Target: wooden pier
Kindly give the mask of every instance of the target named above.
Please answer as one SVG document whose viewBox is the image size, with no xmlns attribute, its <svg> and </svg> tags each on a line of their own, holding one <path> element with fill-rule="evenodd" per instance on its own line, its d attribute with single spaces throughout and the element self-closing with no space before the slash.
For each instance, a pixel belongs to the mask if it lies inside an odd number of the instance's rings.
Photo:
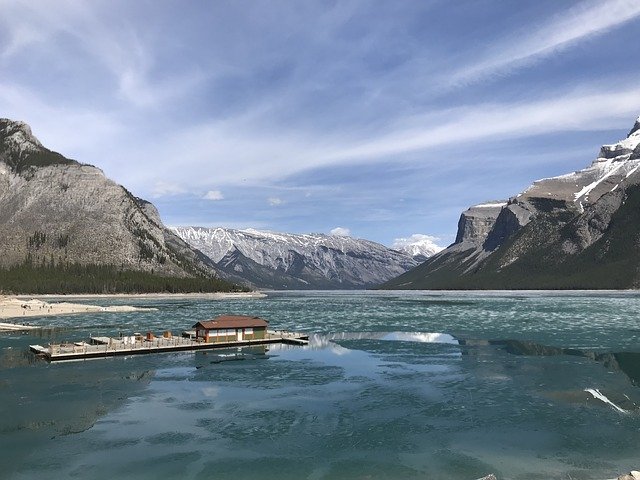
<svg viewBox="0 0 640 480">
<path fill-rule="evenodd" d="M 264 338 L 228 341 L 208 342 L 192 338 L 187 331 L 181 336 L 166 335 L 161 337 L 136 335 L 124 337 L 91 337 L 88 342 L 81 341 L 73 343 L 51 344 L 46 346 L 36 345 L 30 345 L 30 350 L 34 353 L 43 357 L 50 362 L 102 358 L 121 356 L 186 351 L 207 350 L 281 343 L 304 346 L 308 344 L 308 335 L 301 333 L 268 330 Z"/>
</svg>

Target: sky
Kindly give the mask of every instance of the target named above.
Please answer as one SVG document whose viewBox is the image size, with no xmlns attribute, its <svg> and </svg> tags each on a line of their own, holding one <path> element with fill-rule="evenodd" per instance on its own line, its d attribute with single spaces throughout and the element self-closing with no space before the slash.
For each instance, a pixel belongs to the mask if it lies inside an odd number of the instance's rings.
<svg viewBox="0 0 640 480">
<path fill-rule="evenodd" d="M 393 244 L 395 239 L 435 237 L 441 246 L 453 242 L 460 213 L 471 205 L 516 195 L 535 180 L 588 167 L 602 145 L 624 138 L 640 113 L 640 0 L 561 1 L 450 0 L 360 1 L 217 0 L 213 2 L 156 0 L 28 1 L 0 0 L 0 117 L 25 121 L 44 145 L 69 157 L 101 168 L 106 175 L 157 206 L 166 225 L 253 228 L 296 233 L 329 232 Z"/>
</svg>

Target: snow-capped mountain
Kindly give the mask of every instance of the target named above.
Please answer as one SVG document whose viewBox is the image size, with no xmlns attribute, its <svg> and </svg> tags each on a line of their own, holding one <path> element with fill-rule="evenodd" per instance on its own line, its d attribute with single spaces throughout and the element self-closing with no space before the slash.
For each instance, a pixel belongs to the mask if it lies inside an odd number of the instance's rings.
<svg viewBox="0 0 640 480">
<path fill-rule="evenodd" d="M 596 159 L 587 168 L 560 176 L 538 180 L 521 193 L 505 201 L 492 201 L 471 207 L 461 215 L 455 243 L 418 267 L 387 284 L 391 288 L 639 288 L 640 282 L 640 116 L 626 138 L 614 144 L 602 146 Z"/>
<path fill-rule="evenodd" d="M 185 241 L 211 258 L 219 268 L 228 274 L 247 281 L 258 287 L 281 289 L 364 288 L 377 285 L 405 272 L 419 263 L 409 255 L 371 241 L 344 236 L 317 234 L 288 234 L 250 229 L 240 230 L 223 228 L 177 227 L 172 230 Z"/>
<path fill-rule="evenodd" d="M 392 246 L 393 249 L 406 253 L 418 261 L 424 261 L 430 257 L 443 250 L 445 248 L 436 244 L 437 238 L 432 236 L 421 234 L 414 234 L 407 238 L 396 238 Z"/>
</svg>

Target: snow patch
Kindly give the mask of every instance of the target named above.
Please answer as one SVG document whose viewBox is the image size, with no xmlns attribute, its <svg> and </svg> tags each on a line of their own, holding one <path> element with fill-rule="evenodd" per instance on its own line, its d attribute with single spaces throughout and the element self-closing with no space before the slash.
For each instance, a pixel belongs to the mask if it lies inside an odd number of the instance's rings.
<svg viewBox="0 0 640 480">
<path fill-rule="evenodd" d="M 494 208 L 503 207 L 507 205 L 507 202 L 501 202 L 499 203 L 495 202 L 497 203 L 485 203 L 476 205 L 472 208 Z"/>
<path fill-rule="evenodd" d="M 586 388 L 584 391 L 589 393 L 595 398 L 603 402 L 604 403 L 609 405 L 617 411 L 621 413 L 628 413 L 628 412 L 615 404 L 597 389 Z"/>
<path fill-rule="evenodd" d="M 614 159 L 607 160 L 601 167 L 602 171 L 601 176 L 593 182 L 587 185 L 577 192 L 574 195 L 575 200 L 582 197 L 586 197 L 589 193 L 601 183 L 615 173 L 625 164 L 621 162 L 614 166 L 613 165 Z"/>
</svg>

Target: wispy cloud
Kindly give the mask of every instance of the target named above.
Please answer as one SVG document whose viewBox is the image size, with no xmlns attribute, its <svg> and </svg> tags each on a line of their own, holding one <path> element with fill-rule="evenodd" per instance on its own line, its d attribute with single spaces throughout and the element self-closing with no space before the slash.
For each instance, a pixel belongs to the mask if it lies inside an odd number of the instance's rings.
<svg viewBox="0 0 640 480">
<path fill-rule="evenodd" d="M 26 121 L 32 128 L 33 132 L 44 145 L 82 162 L 93 163 L 97 161 L 93 153 L 113 146 L 114 139 L 123 134 L 125 129 L 116 116 L 109 112 L 86 109 L 81 106 L 71 105 L 53 105 L 40 97 L 36 91 L 9 83 L 0 81 L 0 110 L 3 116 L 8 116 L 15 120 Z M 107 165 L 106 161 L 98 166 L 103 167 Z"/>
<path fill-rule="evenodd" d="M 640 16 L 640 3 L 636 0 L 596 0 L 583 3 L 566 11 L 558 13 L 547 23 L 529 33 L 521 31 L 516 32 L 504 39 L 500 45 L 478 62 L 460 70 L 448 78 L 451 83 L 469 83 L 496 74 L 503 74 L 546 57 L 575 44 L 619 27 Z"/>
<path fill-rule="evenodd" d="M 242 123 L 214 123 L 186 128 L 159 142 L 150 150 L 129 153 L 134 156 L 150 155 L 157 161 L 153 172 L 133 167 L 129 174 L 133 181 L 143 183 L 169 177 L 184 185 L 199 186 L 214 175 L 219 184 L 234 184 L 250 181 L 273 181 L 316 168 L 363 163 L 375 164 L 389 159 L 428 162 L 438 167 L 441 159 L 436 150 L 447 146 L 458 147 L 467 144 L 529 137 L 550 133 L 625 128 L 632 118 L 636 117 L 640 108 L 640 87 L 627 87 L 611 92 L 607 89 L 557 93 L 540 101 L 528 101 L 481 103 L 443 110 L 437 114 L 419 115 L 403 119 L 383 133 L 369 133 L 371 138 L 362 138 L 362 132 L 321 140 L 297 131 L 285 131 L 267 136 L 258 131 L 243 127 Z M 411 159 L 407 156 L 418 152 L 432 152 L 428 156 Z M 179 172 L 175 168 L 175 158 L 182 158 Z M 279 205 L 280 198 L 273 197 L 268 200 L 273 205 Z M 454 160 L 459 163 L 465 161 L 464 157 Z M 233 169 L 225 168 L 229 164 L 235 165 Z M 184 145 L 190 145 L 186 152 Z"/>
<path fill-rule="evenodd" d="M 188 192 L 187 190 L 181 186 L 177 184 L 163 181 L 157 181 L 154 185 L 151 194 L 152 198 L 158 198 L 168 196 L 174 196 L 183 194 Z"/>
<path fill-rule="evenodd" d="M 62 0 L 46 7 L 27 1 L 18 1 L 3 2 L 3 14 L 0 18 L 0 24 L 9 38 L 0 49 L 0 58 L 7 60 L 18 55 L 28 55 L 29 49 L 36 47 L 41 50 L 47 50 L 51 56 L 67 56 L 70 50 L 78 57 L 82 57 L 86 64 L 100 64 L 110 74 L 115 87 L 115 93 L 124 100 L 137 107 L 155 107 L 165 101 L 189 91 L 205 78 L 197 68 L 175 74 L 154 75 L 157 51 L 154 45 L 161 37 L 150 35 L 143 38 L 132 24 L 112 14 L 110 2 L 97 1 L 90 4 L 75 0 Z M 81 59 L 74 58 L 73 63 Z"/>
<path fill-rule="evenodd" d="M 60 0 L 54 5 L 26 0 L 0 0 L 0 115 L 27 121 L 45 145 L 80 161 L 96 165 L 140 196 L 156 198 L 161 212 L 173 212 L 172 222 L 180 221 L 179 215 L 231 222 L 263 222 L 271 228 L 325 231 L 343 223 L 359 233 L 388 229 L 384 242 L 389 242 L 401 232 L 429 231 L 445 237 L 451 230 L 440 221 L 465 202 L 483 200 L 491 186 L 481 185 L 472 164 L 486 164 L 489 176 L 501 172 L 499 162 L 516 162 L 522 167 L 507 186 L 519 188 L 531 180 L 531 168 L 544 162 L 533 139 L 538 136 L 548 155 L 562 157 L 561 138 L 582 138 L 565 148 L 597 151 L 586 135 L 561 133 L 627 128 L 640 109 L 637 58 L 640 48 L 626 25 L 635 28 L 640 5 L 637 1 L 563 2 L 467 2 L 463 8 L 441 0 L 375 4 L 358 0 L 339 2 L 256 2 L 249 11 L 237 2 L 180 3 L 163 2 L 148 4 L 123 0 Z M 561 51 L 567 68 L 548 60 Z M 440 88 L 452 79 L 469 88 Z M 497 144 L 503 156 L 488 155 Z M 412 173 L 389 173 L 392 166 Z M 225 210 L 215 202 L 224 198 Z M 465 188 L 464 196 L 451 192 Z M 438 227 L 429 223 L 438 215 Z"/>
<path fill-rule="evenodd" d="M 390 133 L 374 140 L 364 142 L 360 145 L 337 150 L 331 156 L 336 159 L 372 159 L 407 153 L 447 145 L 459 145 L 464 142 L 524 137 L 556 132 L 599 130 L 622 127 L 622 122 L 628 123 L 640 108 L 640 87 L 632 87 L 611 93 L 607 90 L 590 92 L 579 92 L 557 96 L 540 101 L 501 103 L 489 103 L 465 106 L 444 113 L 439 122 L 433 123 L 433 117 L 422 118 L 418 117 L 405 121 L 405 128 Z"/>
</svg>

